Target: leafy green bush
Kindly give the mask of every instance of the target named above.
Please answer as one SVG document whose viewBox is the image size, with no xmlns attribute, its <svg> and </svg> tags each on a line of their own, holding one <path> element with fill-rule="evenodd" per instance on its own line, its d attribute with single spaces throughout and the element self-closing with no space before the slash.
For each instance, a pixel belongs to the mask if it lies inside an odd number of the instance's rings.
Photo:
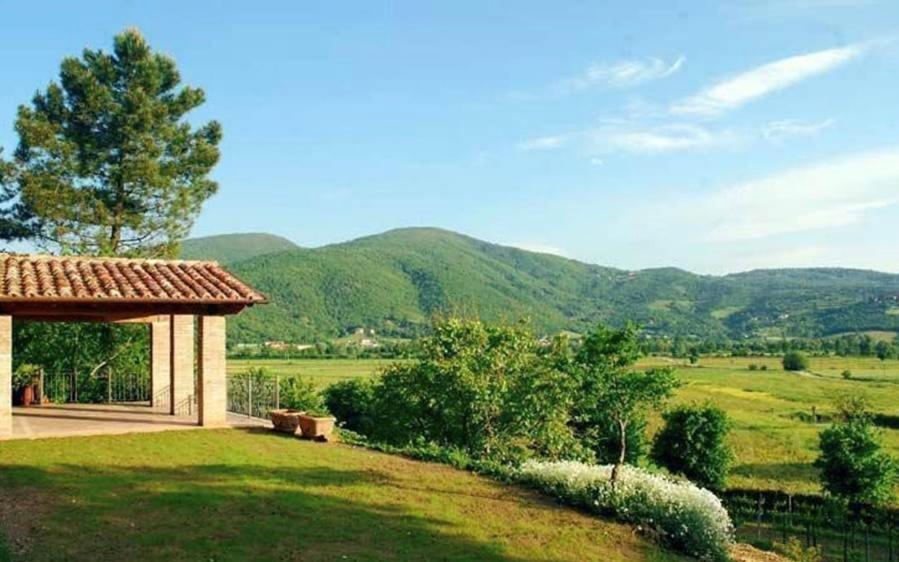
<svg viewBox="0 0 899 562">
<path fill-rule="evenodd" d="M 759 367 L 758 365 L 754 363 L 750 363 L 748 366 L 748 370 L 753 371 L 755 371 L 759 369 Z"/>
<path fill-rule="evenodd" d="M 807 357 L 799 351 L 790 351 L 783 356 L 782 363 L 784 370 L 791 371 L 806 371 L 809 367 L 809 362 Z"/>
<path fill-rule="evenodd" d="M 371 383 L 367 380 L 351 379 L 335 383 L 327 387 L 324 392 L 324 401 L 329 412 L 335 416 L 342 427 L 368 436 L 372 430 L 372 409 L 373 395 Z"/>
<path fill-rule="evenodd" d="M 279 390 L 281 407 L 307 411 L 309 414 L 325 413 L 326 409 L 325 404 L 320 394 L 312 381 L 299 377 L 281 377 L 279 383 Z"/>
<path fill-rule="evenodd" d="M 781 552 L 790 560 L 797 562 L 823 562 L 823 549 L 819 546 L 811 546 L 807 547 L 801 540 L 796 537 L 790 537 L 786 543 L 775 543 L 775 550 Z"/>
<path fill-rule="evenodd" d="M 27 363 L 23 363 L 16 367 L 12 375 L 12 387 L 13 391 L 19 391 L 25 387 L 34 383 L 40 371 L 40 367 L 39 366 Z"/>
<path fill-rule="evenodd" d="M 828 493 L 846 501 L 879 504 L 888 503 L 894 496 L 894 487 L 897 477 L 897 463 L 882 449 L 880 432 L 873 425 L 871 417 L 864 409 L 863 399 L 847 400 L 841 407 L 842 419 L 820 433 L 820 455 L 814 465 L 821 470 L 822 485 Z"/>
<path fill-rule="evenodd" d="M 652 474 L 638 468 L 623 466 L 616 484 L 611 483 L 612 466 L 590 465 L 572 461 L 554 462 L 527 461 L 518 469 L 512 472 L 513 479 L 547 493 L 568 504 L 625 521 L 647 526 L 658 532 L 663 542 L 669 546 L 687 554 L 704 560 L 723 561 L 728 560 L 728 547 L 733 541 L 733 528 L 729 515 L 715 495 L 688 482 Z"/>
<path fill-rule="evenodd" d="M 722 409 L 709 405 L 702 406 L 681 406 L 663 414 L 665 425 L 656 435 L 653 444 L 651 456 L 656 463 L 674 473 L 682 475 L 701 486 L 715 490 L 723 489 L 728 471 L 733 455 L 726 443 L 728 424 L 727 415 Z"/>
<path fill-rule="evenodd" d="M 841 375 L 843 379 L 848 380 L 852 379 L 853 374 L 851 370 L 845 369 L 847 370 L 842 371 Z"/>
<path fill-rule="evenodd" d="M 435 322 L 432 335 L 421 340 L 421 356 L 415 361 L 393 364 L 379 374 L 372 387 L 372 417 L 371 438 L 394 445 L 425 443 L 462 450 L 472 457 L 490 459 L 496 462 L 516 460 L 536 455 L 552 458 L 571 458 L 582 451 L 568 426 L 569 414 L 574 398 L 571 379 L 538 354 L 536 337 L 523 327 L 489 326 L 478 321 L 443 319 Z"/>
</svg>

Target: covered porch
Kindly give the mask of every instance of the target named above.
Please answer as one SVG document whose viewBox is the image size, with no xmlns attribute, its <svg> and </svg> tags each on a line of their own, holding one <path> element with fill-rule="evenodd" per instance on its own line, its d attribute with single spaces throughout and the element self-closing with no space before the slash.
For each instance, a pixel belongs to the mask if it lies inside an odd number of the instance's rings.
<svg viewBox="0 0 899 562">
<path fill-rule="evenodd" d="M 11 439 L 38 439 L 42 438 L 153 432 L 176 430 L 187 430 L 199 428 L 196 415 L 173 415 L 153 408 L 148 404 L 139 405 L 135 404 L 121 405 L 111 404 L 49 404 L 38 407 L 12 407 L 12 428 Z M 239 428 L 263 427 L 270 425 L 263 420 L 227 412 L 225 426 Z"/>
<path fill-rule="evenodd" d="M 0 439 L 106 433 L 228 426 L 226 376 L 225 318 L 266 299 L 213 262 L 0 254 Z M 13 321 L 24 322 L 121 322 L 146 324 L 149 331 L 149 402 L 141 405 L 47 404 L 32 408 L 13 408 Z"/>
</svg>

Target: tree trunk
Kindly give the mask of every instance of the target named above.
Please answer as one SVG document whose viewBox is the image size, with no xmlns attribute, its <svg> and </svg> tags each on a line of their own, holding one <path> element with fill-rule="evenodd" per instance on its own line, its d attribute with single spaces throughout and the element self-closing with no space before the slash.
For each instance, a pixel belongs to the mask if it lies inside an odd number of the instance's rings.
<svg viewBox="0 0 899 562">
<path fill-rule="evenodd" d="M 627 423 L 623 421 L 618 421 L 619 430 L 620 446 L 619 457 L 617 462 L 613 467 L 611 475 L 611 482 L 613 485 L 618 481 L 620 469 L 625 461 L 627 449 L 626 435 Z"/>
</svg>

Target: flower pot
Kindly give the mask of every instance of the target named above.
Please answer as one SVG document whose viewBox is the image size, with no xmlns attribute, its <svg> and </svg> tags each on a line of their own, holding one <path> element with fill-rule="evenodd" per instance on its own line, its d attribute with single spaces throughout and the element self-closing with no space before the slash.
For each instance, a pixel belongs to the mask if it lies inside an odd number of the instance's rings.
<svg viewBox="0 0 899 562">
<path fill-rule="evenodd" d="M 306 412 L 292 409 L 279 409 L 270 411 L 270 418 L 276 431 L 289 434 L 295 434 L 299 426 L 299 418 Z"/>
<path fill-rule="evenodd" d="M 329 441 L 336 421 L 335 417 L 325 416 L 299 415 L 299 423 L 303 438 L 319 441 Z"/>
<path fill-rule="evenodd" d="M 34 385 L 28 385 L 23 387 L 21 391 L 21 402 L 22 406 L 27 407 L 31 406 L 34 401 L 35 393 Z"/>
</svg>

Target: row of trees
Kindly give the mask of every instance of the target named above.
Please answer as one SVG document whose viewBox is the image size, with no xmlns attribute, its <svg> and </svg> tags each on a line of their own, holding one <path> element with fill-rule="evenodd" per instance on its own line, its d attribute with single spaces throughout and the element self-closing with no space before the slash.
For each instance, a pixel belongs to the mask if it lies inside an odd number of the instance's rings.
<svg viewBox="0 0 899 562">
<path fill-rule="evenodd" d="M 661 408 L 679 384 L 671 369 L 633 370 L 633 365 L 640 355 L 640 337 L 632 325 L 616 331 L 601 326 L 577 343 L 562 336 L 543 346 L 525 326 L 492 326 L 475 321 L 452 318 L 435 321 L 432 335 L 421 340 L 419 358 L 389 366 L 372 381 L 352 380 L 334 384 L 326 390 L 326 406 L 350 429 L 364 434 L 373 440 L 396 445 L 437 445 L 487 462 L 518 462 L 526 458 L 567 459 L 614 464 L 613 478 L 623 463 L 636 463 L 648 453 L 645 435 L 647 413 Z M 707 486 L 722 487 L 730 455 L 724 443 L 727 423 L 723 413 L 711 407 L 683 407 L 666 414 L 666 427 L 658 436 L 651 456 L 658 462 Z"/>
<path fill-rule="evenodd" d="M 689 339 L 682 337 L 649 339 L 644 341 L 643 348 L 647 353 L 669 354 L 675 357 L 688 358 L 694 355 L 707 354 L 724 354 L 737 356 L 778 355 L 793 351 L 799 351 L 815 355 L 860 356 L 887 359 L 899 357 L 899 340 L 895 339 L 891 341 L 875 338 L 868 334 L 860 333 L 843 335 L 825 338 L 781 338 L 771 339 L 729 340 L 725 339 L 709 340 Z"/>
</svg>

